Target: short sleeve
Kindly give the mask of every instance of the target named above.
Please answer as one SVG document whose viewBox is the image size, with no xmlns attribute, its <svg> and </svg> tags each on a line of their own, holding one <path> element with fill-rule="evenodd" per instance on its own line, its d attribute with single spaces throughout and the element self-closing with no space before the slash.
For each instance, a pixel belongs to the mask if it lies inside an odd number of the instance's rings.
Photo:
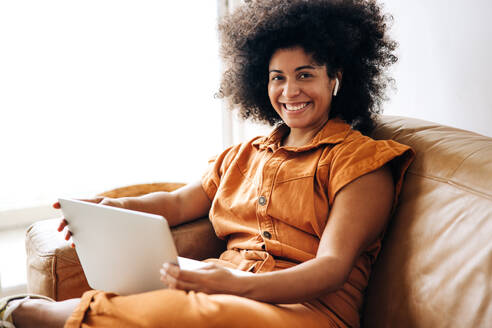
<svg viewBox="0 0 492 328">
<path fill-rule="evenodd" d="M 343 187 L 362 176 L 376 170 L 388 164 L 391 168 L 395 185 L 395 205 L 402 185 L 404 174 L 413 160 L 415 155 L 412 149 L 407 146 L 391 140 L 375 140 L 365 136 L 361 136 L 345 144 L 336 145 L 335 154 L 331 163 L 328 190 L 329 201 L 332 205 L 336 195 Z"/>
<path fill-rule="evenodd" d="M 221 178 L 227 170 L 232 162 L 236 156 L 241 145 L 236 145 L 225 150 L 217 156 L 212 157 L 209 161 L 208 168 L 202 176 L 201 180 L 202 186 L 207 195 L 212 202 L 220 184 Z"/>
</svg>

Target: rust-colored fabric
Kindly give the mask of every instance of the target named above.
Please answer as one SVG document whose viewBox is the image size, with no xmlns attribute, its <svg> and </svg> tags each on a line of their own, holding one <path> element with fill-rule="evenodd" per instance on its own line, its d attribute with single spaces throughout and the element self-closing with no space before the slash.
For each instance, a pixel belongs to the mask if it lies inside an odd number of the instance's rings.
<svg viewBox="0 0 492 328">
<path fill-rule="evenodd" d="M 400 191 L 404 173 L 413 158 L 413 151 L 408 147 L 392 141 L 376 141 L 351 129 L 349 125 L 335 119 L 328 122 L 309 144 L 301 147 L 280 147 L 281 140 L 289 128 L 282 124 L 267 137 L 260 137 L 228 149 L 211 162 L 209 169 L 202 178 L 202 186 L 212 202 L 210 218 L 217 235 L 227 241 L 227 250 L 217 259 L 209 259 L 227 266 L 257 273 L 283 269 L 314 258 L 336 194 L 346 185 L 363 175 L 389 164 L 393 171 L 397 196 Z M 78 327 L 83 320 L 83 327 L 117 326 L 122 327 L 158 327 L 162 326 L 237 327 L 277 326 L 290 327 L 328 327 L 359 326 L 359 315 L 372 264 L 376 258 L 381 246 L 380 238 L 364 252 L 356 262 L 348 280 L 340 290 L 309 302 L 285 306 L 268 304 L 230 295 L 208 295 L 168 290 L 123 297 L 101 292 L 89 292 L 83 295 L 81 304 L 67 323 L 65 327 Z"/>
<path fill-rule="evenodd" d="M 310 304 L 299 304 L 277 305 L 254 301 L 246 298 L 229 295 L 210 295 L 199 293 L 164 289 L 151 292 L 128 296 L 118 296 L 114 294 L 97 291 L 89 291 L 84 294 L 78 307 L 65 324 L 65 328 L 83 327 L 132 328 L 156 327 L 171 328 L 194 327 L 293 327 L 308 327 L 318 328 L 337 327 L 336 323 Z"/>
<path fill-rule="evenodd" d="M 264 272 L 282 269 L 314 258 L 334 200 L 338 191 L 354 180 L 389 163 L 392 169 L 396 186 L 395 205 L 401 188 L 404 173 L 415 155 L 410 148 L 390 140 L 377 141 L 362 135 L 340 120 L 335 119 L 329 121 L 310 143 L 301 147 L 280 147 L 282 138 L 288 131 L 288 127 L 281 125 L 268 137 L 261 137 L 228 149 L 215 159 L 203 179 L 203 187 L 213 202 L 209 217 L 218 236 L 227 240 L 228 250 L 221 255 L 220 260 L 232 263 L 239 269 L 257 272 Z M 345 285 L 338 291 L 321 297 L 316 304 L 329 316 L 336 314 L 343 325 L 359 326 L 359 314 L 372 265 L 381 247 L 381 238 L 365 251 L 357 261 Z"/>
</svg>

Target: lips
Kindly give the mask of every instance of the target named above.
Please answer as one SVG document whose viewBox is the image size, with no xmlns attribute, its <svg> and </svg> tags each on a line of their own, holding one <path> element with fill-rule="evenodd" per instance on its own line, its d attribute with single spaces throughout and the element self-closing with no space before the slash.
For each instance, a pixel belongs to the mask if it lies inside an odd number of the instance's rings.
<svg viewBox="0 0 492 328">
<path fill-rule="evenodd" d="M 282 105 L 285 110 L 289 112 L 296 112 L 301 111 L 306 108 L 309 104 L 312 104 L 309 102 L 304 102 L 302 103 L 283 103 Z"/>
</svg>

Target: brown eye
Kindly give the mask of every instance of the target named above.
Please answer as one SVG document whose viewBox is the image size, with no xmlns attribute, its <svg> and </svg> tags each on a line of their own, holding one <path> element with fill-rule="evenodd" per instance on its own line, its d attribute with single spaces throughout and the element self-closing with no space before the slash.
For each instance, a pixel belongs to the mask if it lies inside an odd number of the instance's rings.
<svg viewBox="0 0 492 328">
<path fill-rule="evenodd" d="M 312 74 L 308 73 L 302 73 L 299 75 L 299 79 L 305 79 L 313 76 Z"/>
</svg>

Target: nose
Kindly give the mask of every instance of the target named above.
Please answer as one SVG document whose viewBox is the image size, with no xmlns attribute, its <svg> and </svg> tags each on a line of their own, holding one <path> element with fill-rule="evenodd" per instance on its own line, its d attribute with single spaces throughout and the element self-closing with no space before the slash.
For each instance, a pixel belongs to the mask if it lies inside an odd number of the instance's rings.
<svg viewBox="0 0 492 328">
<path fill-rule="evenodd" d="M 282 97 L 283 96 L 287 98 L 292 98 L 298 96 L 300 93 L 300 89 L 297 83 L 297 81 L 293 80 L 287 80 L 284 85 L 282 93 Z"/>
</svg>

